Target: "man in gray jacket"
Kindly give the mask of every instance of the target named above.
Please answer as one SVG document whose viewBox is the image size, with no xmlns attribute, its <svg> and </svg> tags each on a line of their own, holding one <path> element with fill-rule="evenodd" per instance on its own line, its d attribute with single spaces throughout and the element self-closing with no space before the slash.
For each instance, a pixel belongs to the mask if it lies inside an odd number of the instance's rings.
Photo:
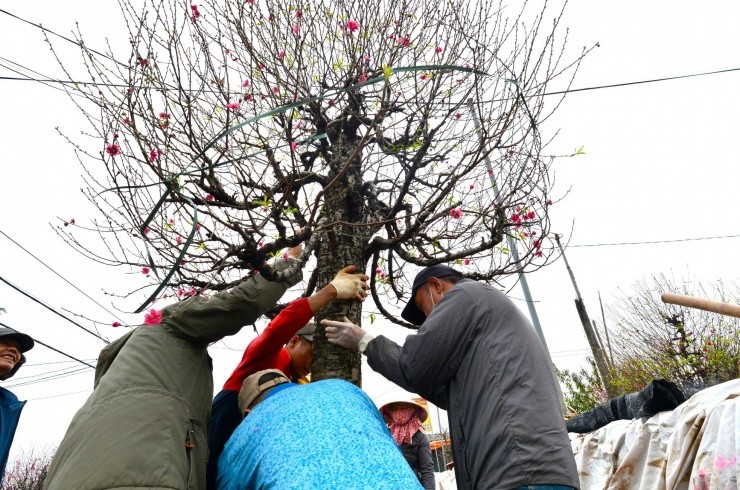
<svg viewBox="0 0 740 490">
<path fill-rule="evenodd" d="M 98 358 L 93 392 L 74 417 L 51 463 L 45 485 L 46 490 L 157 489 L 204 490 L 208 451 L 207 436 L 213 392 L 212 365 L 207 349 L 209 344 L 236 333 L 245 325 L 253 322 L 277 302 L 287 289 L 298 282 L 301 277 L 299 269 L 280 282 L 270 282 L 258 275 L 253 275 L 231 290 L 217 294 L 210 298 L 193 297 L 162 309 L 162 321 L 156 325 L 142 325 L 105 347 Z M 288 263 L 280 260 L 274 267 L 278 270 L 287 269 Z M 288 252 L 294 256 L 301 254 L 298 247 Z"/>
<path fill-rule="evenodd" d="M 453 446 L 457 488 L 461 489 L 578 488 L 579 484 L 575 463 L 559 404 L 555 383 L 544 349 L 531 324 L 504 294 L 486 284 L 466 279 L 457 271 L 449 267 L 438 265 L 423 269 L 414 280 L 411 297 L 402 314 L 403 319 L 421 326 L 417 334 L 408 336 L 402 347 L 382 336 L 373 337 L 351 322 L 323 321 L 329 341 L 347 348 L 358 349 L 366 355 L 372 368 L 406 390 L 417 393 L 447 411 Z"/>
</svg>

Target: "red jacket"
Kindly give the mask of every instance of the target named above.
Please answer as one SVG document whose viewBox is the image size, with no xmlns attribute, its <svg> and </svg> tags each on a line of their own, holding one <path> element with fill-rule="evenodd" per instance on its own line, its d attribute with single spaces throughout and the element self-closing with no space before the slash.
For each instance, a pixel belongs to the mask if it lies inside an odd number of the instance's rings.
<svg viewBox="0 0 740 490">
<path fill-rule="evenodd" d="M 283 372 L 287 377 L 292 378 L 290 366 L 291 358 L 284 346 L 297 332 L 307 324 L 314 314 L 309 305 L 307 298 L 300 298 L 293 301 L 276 316 L 268 325 L 263 332 L 248 345 L 239 364 L 224 385 L 223 390 L 239 391 L 246 377 L 258 371 L 266 369 L 277 369 Z"/>
</svg>

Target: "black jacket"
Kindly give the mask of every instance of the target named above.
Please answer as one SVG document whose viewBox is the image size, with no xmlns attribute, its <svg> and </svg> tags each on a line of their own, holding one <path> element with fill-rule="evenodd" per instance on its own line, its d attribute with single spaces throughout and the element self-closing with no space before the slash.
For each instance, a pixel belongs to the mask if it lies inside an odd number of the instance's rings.
<svg viewBox="0 0 740 490">
<path fill-rule="evenodd" d="M 413 435 L 411 444 L 404 443 L 399 447 L 410 466 L 419 479 L 425 490 L 435 490 L 435 484 L 434 469 L 429 441 L 427 437 L 423 432 L 419 430 Z"/>
</svg>

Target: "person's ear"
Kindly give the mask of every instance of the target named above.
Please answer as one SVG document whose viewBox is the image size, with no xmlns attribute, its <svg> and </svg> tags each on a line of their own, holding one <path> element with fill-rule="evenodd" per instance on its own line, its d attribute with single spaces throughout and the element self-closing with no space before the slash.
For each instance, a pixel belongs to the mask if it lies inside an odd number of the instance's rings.
<svg viewBox="0 0 740 490">
<path fill-rule="evenodd" d="M 441 281 L 437 278 L 435 277 L 431 277 L 428 282 L 428 286 L 433 290 L 438 293 L 442 293 L 442 285 Z"/>
<path fill-rule="evenodd" d="M 248 408 L 243 411 L 243 418 L 246 418 L 249 413 L 250 413 L 251 409 Z"/>
<path fill-rule="evenodd" d="M 288 347 L 294 347 L 300 342 L 301 338 L 297 334 L 290 339 L 288 343 Z"/>
</svg>

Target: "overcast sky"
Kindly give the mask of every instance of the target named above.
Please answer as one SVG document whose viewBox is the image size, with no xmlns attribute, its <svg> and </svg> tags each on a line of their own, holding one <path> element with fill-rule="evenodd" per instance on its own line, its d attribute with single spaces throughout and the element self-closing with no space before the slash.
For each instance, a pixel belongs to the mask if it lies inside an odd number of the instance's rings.
<svg viewBox="0 0 740 490">
<path fill-rule="evenodd" d="M 600 320 L 598 292 L 607 304 L 641 278 L 663 273 L 705 281 L 737 281 L 737 238 L 695 239 L 740 235 L 736 212 L 740 207 L 738 156 L 733 145 L 740 131 L 738 122 L 740 71 L 690 78 L 570 93 L 556 115 L 540 128 L 546 134 L 560 133 L 548 149 L 552 154 L 569 154 L 582 146 L 586 154 L 558 161 L 555 167 L 556 188 L 565 198 L 552 208 L 553 229 L 571 240 L 566 253 L 591 316 Z M 50 225 L 60 217 L 84 222 L 92 213 L 80 193 L 82 171 L 70 146 L 54 131 L 57 125 L 73 137 L 85 126 L 64 93 L 39 83 L 0 80 L 3 95 L 0 140 L 3 148 L 0 229 L 124 321 L 138 323 L 139 317 L 116 312 L 104 292 L 141 280 L 136 271 L 102 268 L 73 252 L 55 234 Z M 565 18 L 572 48 L 601 43 L 585 61 L 572 88 L 596 87 L 740 67 L 740 7 L 735 1 L 622 1 L 578 0 L 569 2 Z M 56 447 L 71 418 L 92 389 L 92 370 L 38 345 L 28 356 L 29 362 L 16 377 L 3 384 L 27 401 L 12 452 Z M 587 343 L 573 305 L 575 294 L 562 260 L 528 277 L 547 342 L 558 368 L 580 368 L 587 353 Z M 101 321 L 100 334 L 112 339 L 123 333 L 110 327 L 114 316 L 89 300 L 0 234 L 0 275 L 58 310 L 84 314 L 74 319 L 88 328 L 92 319 Z M 1 321 L 92 365 L 104 343 L 24 297 L 4 284 L 0 284 L 0 306 L 7 310 Z M 2 2 L 1 9 L 67 35 L 77 21 L 93 43 L 122 29 L 115 1 L 101 0 L 95 2 L 42 0 L 33 2 Z M 49 77 L 63 77 L 42 40 L 41 31 L 3 13 L 0 17 L 0 65 L 19 63 Z M 243 333 L 213 347 L 215 385 L 218 390 L 254 334 L 249 327 Z M 393 386 L 364 369 L 365 390 L 379 402 L 399 395 Z M 367 329 L 402 341 L 407 331 L 373 325 Z M 510 295 L 526 311 L 520 288 L 513 288 Z M 8 69 L 0 67 L 0 76 L 18 76 Z"/>
</svg>

